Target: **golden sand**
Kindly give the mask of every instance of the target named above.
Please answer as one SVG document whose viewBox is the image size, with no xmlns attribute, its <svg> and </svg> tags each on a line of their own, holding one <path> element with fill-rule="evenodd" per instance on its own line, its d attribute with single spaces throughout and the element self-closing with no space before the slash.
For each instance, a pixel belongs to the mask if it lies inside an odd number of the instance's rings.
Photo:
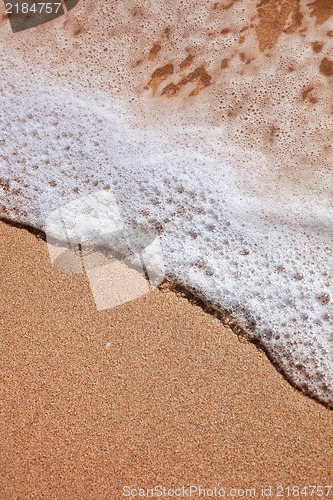
<svg viewBox="0 0 333 500">
<path fill-rule="evenodd" d="M 0 223 L 1 259 L 1 417 L 0 438 L 1 470 L 0 499 L 123 499 L 123 486 L 152 487 L 159 485 L 171 488 L 193 485 L 224 488 L 256 488 L 256 498 L 261 497 L 261 487 L 271 485 L 328 485 L 333 483 L 333 412 L 293 389 L 255 346 L 239 338 L 216 319 L 171 291 L 154 291 L 140 299 L 107 311 L 97 312 L 85 276 L 60 274 L 51 266 L 45 242 L 26 230 Z"/>
</svg>

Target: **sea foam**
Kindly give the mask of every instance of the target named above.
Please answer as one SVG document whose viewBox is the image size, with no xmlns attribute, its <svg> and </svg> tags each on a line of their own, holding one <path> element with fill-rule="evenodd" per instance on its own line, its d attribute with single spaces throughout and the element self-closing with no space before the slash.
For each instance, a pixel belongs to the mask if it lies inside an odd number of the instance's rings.
<svg viewBox="0 0 333 500">
<path fill-rule="evenodd" d="M 113 192 L 123 220 L 128 224 L 148 226 L 160 234 L 167 277 L 191 290 L 223 312 L 227 311 L 257 340 L 294 385 L 333 407 L 332 208 L 332 75 L 323 62 L 332 58 L 331 17 L 318 20 L 318 11 L 298 1 L 290 12 L 277 12 L 285 20 L 280 32 L 265 40 L 263 27 L 265 11 L 256 8 L 252 2 L 241 1 L 193 6 L 192 2 L 170 2 L 103 6 L 100 11 L 84 2 L 72 13 L 39 28 L 15 35 L 3 24 L 3 55 L 1 87 L 0 202 L 2 217 L 44 229 L 48 215 L 61 206 L 99 191 Z M 79 233 L 85 230 L 85 218 L 72 219 Z M 102 243 L 95 231 L 94 244 Z"/>
</svg>

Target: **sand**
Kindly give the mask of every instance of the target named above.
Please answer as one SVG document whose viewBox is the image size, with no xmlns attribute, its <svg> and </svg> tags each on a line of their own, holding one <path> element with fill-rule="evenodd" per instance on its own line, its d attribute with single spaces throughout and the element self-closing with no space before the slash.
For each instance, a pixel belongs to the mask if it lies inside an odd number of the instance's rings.
<svg viewBox="0 0 333 500">
<path fill-rule="evenodd" d="M 333 484 L 333 412 L 294 389 L 271 364 L 264 354 L 252 344 L 240 338 L 199 307 L 166 288 L 110 310 L 97 312 L 85 275 L 65 275 L 52 268 L 45 242 L 24 229 L 0 223 L 1 287 L 0 319 L 1 323 L 1 421 L 0 432 L 1 470 L 0 499 L 126 499 L 124 486 L 177 488 L 193 486 L 224 488 L 225 496 L 262 496 L 262 487 L 273 486 L 272 497 L 278 492 L 277 485 L 282 485 L 287 496 L 287 486 L 326 485 Z M 245 488 L 256 488 L 251 493 Z"/>
</svg>

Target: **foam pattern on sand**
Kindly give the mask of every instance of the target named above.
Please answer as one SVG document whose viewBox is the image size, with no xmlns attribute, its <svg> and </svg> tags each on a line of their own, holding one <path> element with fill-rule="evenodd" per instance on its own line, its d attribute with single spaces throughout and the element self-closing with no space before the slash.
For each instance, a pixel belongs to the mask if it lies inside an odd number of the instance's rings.
<svg viewBox="0 0 333 500">
<path fill-rule="evenodd" d="M 260 342 L 286 375 L 299 387 L 333 407 L 332 231 L 333 227 L 332 96 L 333 65 L 330 8 L 320 9 L 320 2 L 284 2 L 251 2 L 216 2 L 206 6 L 172 2 L 118 5 L 112 3 L 101 12 L 83 2 L 76 11 L 43 27 L 13 36 L 6 24 L 2 24 L 4 57 L 1 71 L 0 204 L 2 216 L 44 229 L 48 213 L 69 202 L 101 189 L 115 194 L 123 218 L 129 225 L 148 225 L 160 234 L 168 277 L 189 287 L 224 311 L 228 310 Z M 267 32 L 267 15 L 277 15 L 279 29 Z M 80 231 L 84 230 L 84 217 L 80 217 Z M 98 233 L 94 232 L 94 243 L 100 243 Z"/>
</svg>

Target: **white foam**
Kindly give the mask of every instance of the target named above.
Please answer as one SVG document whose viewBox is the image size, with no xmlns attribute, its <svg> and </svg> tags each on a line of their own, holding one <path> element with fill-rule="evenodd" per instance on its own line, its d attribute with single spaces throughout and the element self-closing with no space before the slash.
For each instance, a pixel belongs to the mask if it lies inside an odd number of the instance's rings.
<svg viewBox="0 0 333 500">
<path fill-rule="evenodd" d="M 5 57 L 2 69 L 0 158 L 3 216 L 44 229 L 47 216 L 59 206 L 101 190 L 111 191 L 115 194 L 122 220 L 160 230 L 166 270 L 170 278 L 192 289 L 222 310 L 228 310 L 259 341 L 290 380 L 328 405 L 333 406 L 332 292 L 333 167 L 330 141 L 332 128 L 330 80 L 315 69 L 325 54 L 330 57 L 332 47 L 325 36 L 330 20 L 315 27 L 313 17 L 305 17 L 309 30 L 302 35 L 281 33 L 281 42 L 271 49 L 270 57 L 254 49 L 255 33 L 250 28 L 247 38 L 239 46 L 240 31 L 254 13 L 254 7 L 239 1 L 229 12 L 222 11 L 217 14 L 203 6 L 194 10 L 192 3 L 176 3 L 156 10 L 156 3 L 148 2 L 142 15 L 147 25 L 128 20 L 130 7 L 115 7 L 111 18 L 94 11 L 91 19 L 100 21 L 99 29 L 89 26 L 79 43 L 74 41 L 71 25 L 58 19 L 49 30 L 41 29 L 36 39 L 46 37 L 44 61 L 38 71 L 31 66 L 33 56 L 41 61 L 36 42 L 29 33 L 6 36 L 3 43 Z M 186 74 L 204 65 L 213 82 L 191 99 L 189 94 L 196 89 L 197 79 L 185 84 L 174 99 L 161 96 L 166 85 L 176 85 Z M 143 35 L 134 49 L 129 35 L 145 33 L 153 29 L 150 39 L 161 40 L 162 49 L 156 59 L 149 59 L 149 46 Z M 147 86 L 154 71 L 167 63 L 174 65 L 174 72 L 153 90 Z M 114 50 L 114 58 L 108 67 L 99 49 L 104 43 Z M 175 69 L 192 51 L 195 56 L 194 66 L 180 71 Z M 314 55 L 310 45 L 314 40 L 324 40 L 324 52 Z M 109 22 L 109 30 L 118 22 L 116 35 L 104 38 L 104 22 Z M 176 24 L 177 9 L 186 9 L 186 20 Z M 229 66 L 218 73 L 222 54 L 230 59 Z M 72 58 L 68 59 L 65 44 L 66 37 L 72 40 Z M 240 50 L 256 60 L 246 65 L 239 55 Z M 88 230 L 89 217 L 81 216 L 77 222 Z M 140 51 L 144 56 L 138 71 L 133 69 Z M 219 37 L 215 34 L 227 25 L 231 32 Z M 164 30 L 168 24 L 173 27 L 168 39 Z M 89 44 L 95 56 L 86 56 Z M 110 68 L 117 72 L 110 83 Z M 51 39 L 54 44 L 51 50 L 46 42 Z M 288 69 L 292 64 L 297 68 L 292 73 Z M 53 53 L 58 47 L 62 57 Z M 300 99 L 305 88 L 307 98 Z M 83 1 L 79 11 L 84 16 Z M 80 68 L 80 79 L 74 73 Z M 209 30 L 217 36 L 208 37 Z M 32 43 L 31 54 L 26 48 Z"/>
</svg>

